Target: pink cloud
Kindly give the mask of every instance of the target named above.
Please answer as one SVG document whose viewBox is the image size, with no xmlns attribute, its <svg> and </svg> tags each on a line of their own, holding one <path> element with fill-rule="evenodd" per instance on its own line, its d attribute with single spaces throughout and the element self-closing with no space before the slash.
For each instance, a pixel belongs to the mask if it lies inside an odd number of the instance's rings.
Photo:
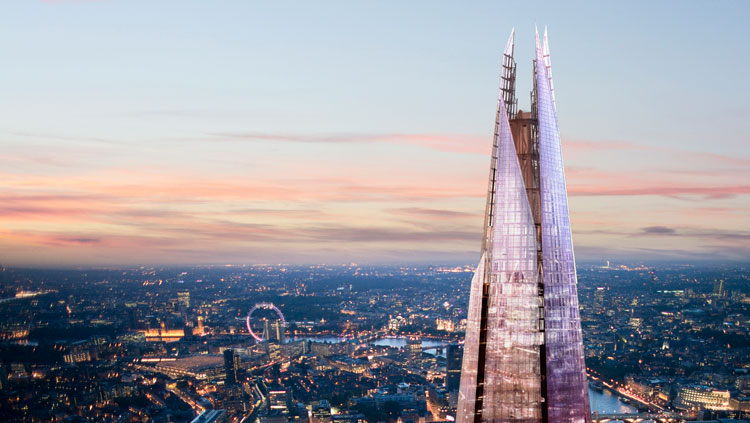
<svg viewBox="0 0 750 423">
<path fill-rule="evenodd" d="M 719 199 L 730 198 L 739 195 L 750 194 L 750 185 L 728 186 L 650 186 L 614 187 L 607 185 L 569 185 L 568 191 L 570 196 L 654 196 L 677 197 L 691 195 L 695 195 L 710 199 Z"/>
<path fill-rule="evenodd" d="M 656 145 L 649 145 L 641 144 L 629 141 L 597 141 L 575 140 L 563 139 L 562 146 L 565 152 L 575 153 L 599 151 L 641 151 L 667 154 L 673 159 L 677 159 L 700 162 L 707 162 L 738 166 L 750 166 L 750 158 L 740 157 L 707 152 L 692 151 L 672 148 Z M 681 160 L 675 160 L 678 164 Z"/>
<path fill-rule="evenodd" d="M 613 196 L 654 195 L 669 197 L 675 197 L 689 195 L 697 195 L 706 198 L 717 199 L 734 197 L 738 195 L 750 194 L 750 185 L 724 186 L 661 186 L 613 187 L 603 185 L 591 185 L 587 186 L 574 186 L 568 189 L 569 196 L 602 196 L 606 195 Z"/>
<path fill-rule="evenodd" d="M 459 219 L 471 218 L 473 219 L 482 217 L 482 213 L 471 213 L 460 211 L 440 209 L 421 208 L 415 207 L 411 207 L 407 208 L 402 208 L 390 209 L 389 211 L 395 214 L 424 219 L 446 221 L 453 221 Z"/>
<path fill-rule="evenodd" d="M 466 156 L 431 154 L 430 160 L 410 162 L 409 157 L 357 157 L 343 164 L 327 158 L 294 158 L 257 169 L 248 167 L 202 168 L 203 156 L 190 162 L 108 166 L 48 169 L 49 174 L 38 171 L 39 166 L 60 167 L 66 155 L 42 157 L 12 154 L 13 163 L 33 164 L 0 171 L 0 232 L 5 238 L 0 245 L 4 252 L 40 250 L 109 256 L 128 254 L 162 253 L 170 257 L 193 257 L 225 255 L 238 258 L 238 251 L 262 253 L 265 248 L 282 246 L 292 254 L 316 257 L 317 251 L 353 251 L 359 245 L 377 245 L 367 250 L 383 255 L 390 245 L 400 245 L 400 252 L 411 246 L 423 251 L 476 245 L 481 225 L 490 139 L 486 137 L 428 134 L 343 135 L 302 138 L 291 135 L 246 134 L 229 139 L 240 141 L 383 144 L 417 146 L 447 153 L 473 153 Z M 731 199 L 750 194 L 750 185 L 736 175 L 747 175 L 746 158 L 646 147 L 630 142 L 562 142 L 567 151 L 633 153 L 627 157 L 678 157 L 684 160 L 665 160 L 672 168 L 621 169 L 591 160 L 592 166 L 569 166 L 566 170 L 572 202 L 588 202 L 580 197 L 619 197 L 650 196 L 685 199 Z M 609 227 L 649 228 L 664 225 L 663 212 L 652 210 L 635 218 L 628 207 L 629 199 L 621 199 L 608 210 L 571 216 L 579 232 L 588 237 L 627 236 L 627 231 L 601 232 Z M 736 210 L 717 202 L 713 210 L 695 214 L 697 220 Z M 670 212 L 690 214 L 697 202 L 661 203 L 676 205 Z M 725 236 L 711 238 L 717 245 L 742 242 Z M 650 234 L 665 242 L 676 236 Z M 284 148 L 298 148 L 292 145 L 275 147 L 283 158 Z"/>
<path fill-rule="evenodd" d="M 240 133 L 221 133 L 211 134 L 214 138 L 200 139 L 182 139 L 189 141 L 218 141 L 278 142 L 321 143 L 344 144 L 348 143 L 355 144 L 368 144 L 381 143 L 419 146 L 444 152 L 487 154 L 491 152 L 492 140 L 491 136 L 463 135 L 433 134 L 390 133 L 382 134 L 348 134 L 314 135 L 273 133 L 244 132 Z"/>
</svg>

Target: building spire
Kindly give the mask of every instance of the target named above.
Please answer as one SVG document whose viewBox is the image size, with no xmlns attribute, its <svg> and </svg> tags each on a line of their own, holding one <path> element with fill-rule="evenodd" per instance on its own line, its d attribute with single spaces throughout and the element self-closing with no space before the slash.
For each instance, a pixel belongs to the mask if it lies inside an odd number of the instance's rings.
<svg viewBox="0 0 750 423">
<path fill-rule="evenodd" d="M 512 28 L 510 35 L 506 44 L 506 48 L 505 49 L 504 54 L 507 55 L 513 56 L 514 48 L 514 38 L 515 28 Z"/>
<path fill-rule="evenodd" d="M 516 66 L 514 59 L 514 30 L 513 28 L 508 39 L 503 55 L 501 82 L 501 97 L 506 106 L 508 119 L 512 119 L 516 116 L 517 100 L 515 96 Z"/>
<path fill-rule="evenodd" d="M 550 75 L 549 51 L 546 30 L 543 42 L 536 29 L 536 49 L 531 113 L 516 114 L 509 111 L 515 103 L 514 31 L 512 31 L 504 52 L 492 152 L 481 257 L 472 280 L 456 419 L 457 423 L 591 423 L 576 288 L 576 276 L 560 141 Z"/>
<path fill-rule="evenodd" d="M 537 33 L 536 44 L 536 88 L 540 187 L 542 194 L 541 213 L 542 275 L 544 298 L 547 407 L 548 421 L 558 423 L 590 423 L 591 421 L 577 292 L 577 280 L 562 155 L 558 125 L 547 61 Z"/>
<path fill-rule="evenodd" d="M 496 190 L 496 184 L 498 148 L 499 130 L 502 126 L 503 120 L 507 121 L 514 118 L 516 114 L 517 100 L 515 96 L 516 64 L 513 57 L 514 51 L 514 35 L 515 31 L 513 27 L 507 42 L 503 55 L 500 88 L 496 113 L 495 131 L 493 141 L 492 157 L 485 213 L 485 219 L 484 232 L 482 242 L 482 253 L 488 248 L 488 241 L 491 235 L 490 230 L 494 224 L 496 211 L 494 201 Z"/>
<path fill-rule="evenodd" d="M 547 28 L 545 25 L 543 40 L 543 50 L 542 50 L 544 62 L 546 69 L 550 87 L 550 91 L 552 99 L 552 104 L 556 109 L 554 90 L 554 86 L 552 76 L 551 67 L 550 52 L 548 42 L 548 35 Z"/>
</svg>

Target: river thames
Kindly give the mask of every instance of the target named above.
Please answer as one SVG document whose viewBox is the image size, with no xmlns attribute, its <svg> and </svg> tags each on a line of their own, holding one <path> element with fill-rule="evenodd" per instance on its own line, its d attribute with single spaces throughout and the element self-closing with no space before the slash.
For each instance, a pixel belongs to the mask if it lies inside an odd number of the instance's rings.
<svg viewBox="0 0 750 423">
<path fill-rule="evenodd" d="M 619 397 L 606 390 L 600 392 L 589 387 L 590 408 L 592 412 L 609 413 L 617 414 L 636 413 L 637 409 L 622 402 Z"/>
<path fill-rule="evenodd" d="M 633 413 L 638 412 L 636 408 L 622 402 L 619 397 L 606 390 L 600 391 L 589 388 L 589 393 L 591 412 L 610 413 Z M 371 343 L 374 345 L 402 348 L 406 346 L 407 338 L 401 337 L 389 337 L 375 340 Z M 289 338 L 290 340 L 299 339 L 305 339 L 320 342 L 338 343 L 347 340 L 347 338 L 331 336 L 314 336 L 308 337 Z M 437 346 L 442 346 L 446 342 L 439 340 L 423 339 L 422 343 L 424 347 Z M 444 357 L 444 353 L 439 354 Z"/>
</svg>

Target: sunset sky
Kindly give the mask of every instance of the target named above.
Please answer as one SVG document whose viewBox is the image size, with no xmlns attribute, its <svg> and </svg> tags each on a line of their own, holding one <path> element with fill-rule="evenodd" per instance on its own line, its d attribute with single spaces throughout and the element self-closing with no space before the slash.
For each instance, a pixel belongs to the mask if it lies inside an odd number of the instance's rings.
<svg viewBox="0 0 750 423">
<path fill-rule="evenodd" d="M 535 24 L 549 28 L 552 67 L 566 169 L 575 248 L 579 261 L 747 261 L 750 250 L 750 97 L 747 75 L 750 64 L 750 2 L 603 2 L 267 1 L 7 0 L 0 9 L 0 264 L 15 266 L 101 266 L 165 264 L 338 263 L 472 263 L 478 259 L 502 50 L 512 27 L 516 27 L 519 108 L 528 110 Z"/>
</svg>

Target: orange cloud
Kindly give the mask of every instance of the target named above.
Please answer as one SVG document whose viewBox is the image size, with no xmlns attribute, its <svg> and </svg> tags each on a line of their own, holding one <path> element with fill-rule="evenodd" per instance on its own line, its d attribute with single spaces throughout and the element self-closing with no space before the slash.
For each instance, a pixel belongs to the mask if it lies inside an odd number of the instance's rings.
<svg viewBox="0 0 750 423">
<path fill-rule="evenodd" d="M 731 198 L 739 195 L 750 194 L 750 185 L 722 186 L 650 186 L 614 187 L 607 185 L 589 185 L 587 186 L 575 185 L 568 189 L 569 195 L 574 196 L 656 196 L 677 197 L 693 195 L 699 196 L 708 199 L 720 199 Z"/>
<path fill-rule="evenodd" d="M 375 134 L 342 134 L 320 135 L 289 134 L 248 132 L 241 132 L 239 133 L 218 133 L 210 134 L 210 138 L 182 139 L 186 141 L 200 141 L 223 142 L 237 141 L 260 142 L 281 142 L 343 144 L 362 144 L 385 143 L 400 145 L 413 145 L 445 152 L 470 153 L 477 154 L 490 154 L 492 145 L 492 138 L 487 136 L 467 135 L 421 134 L 399 133 Z"/>
<path fill-rule="evenodd" d="M 396 250 L 404 257 L 428 254 L 442 258 L 475 250 L 480 235 L 490 140 L 485 137 L 419 134 L 395 134 L 306 138 L 288 135 L 240 134 L 236 137 L 222 136 L 221 141 L 273 142 L 278 157 L 241 166 L 204 166 L 205 158 L 191 155 L 204 150 L 186 151 L 184 159 L 162 162 L 128 147 L 113 144 L 108 159 L 124 149 L 132 156 L 87 167 L 84 160 L 65 167 L 68 153 L 78 158 L 80 151 L 40 156 L 17 147 L 10 155 L 14 166 L 0 170 L 0 252 L 11 261 L 34 255 L 84 262 L 109 262 L 126 256 L 131 260 L 222 262 L 222 258 L 252 261 L 270 257 L 269 251 L 282 251 L 297 260 L 319 261 L 322 256 L 356 259 L 394 256 Z M 625 142 L 562 142 L 572 158 L 566 171 L 572 210 L 585 210 L 572 216 L 576 236 L 588 244 L 623 238 L 629 249 L 639 228 L 677 225 L 669 219 L 689 217 L 697 222 L 742 204 L 750 190 L 737 175 L 747 175 L 746 159 L 653 148 Z M 320 151 L 330 152 L 334 143 L 361 143 L 363 154 L 342 162 L 338 157 L 315 156 Z M 580 160 L 581 153 L 614 152 L 628 159 L 628 168 L 613 166 L 608 161 Z M 434 151 L 417 159 L 392 155 L 392 146 L 420 146 Z M 660 197 L 660 207 L 673 206 L 667 219 L 664 211 L 646 209 L 636 196 Z M 692 211 L 697 203 L 673 199 L 711 199 L 733 203 L 711 203 L 716 210 Z M 684 160 L 663 160 L 670 168 L 633 159 L 647 151 L 650 158 L 681 156 Z M 744 242 L 733 237 L 700 237 L 718 247 Z M 652 235 L 659 243 L 678 246 L 677 236 Z M 216 163 L 235 163 L 235 151 L 218 155 Z M 302 142 L 307 143 L 305 154 L 287 155 L 288 149 L 297 154 Z M 377 143 L 388 144 L 388 150 L 371 147 Z"/>
</svg>

